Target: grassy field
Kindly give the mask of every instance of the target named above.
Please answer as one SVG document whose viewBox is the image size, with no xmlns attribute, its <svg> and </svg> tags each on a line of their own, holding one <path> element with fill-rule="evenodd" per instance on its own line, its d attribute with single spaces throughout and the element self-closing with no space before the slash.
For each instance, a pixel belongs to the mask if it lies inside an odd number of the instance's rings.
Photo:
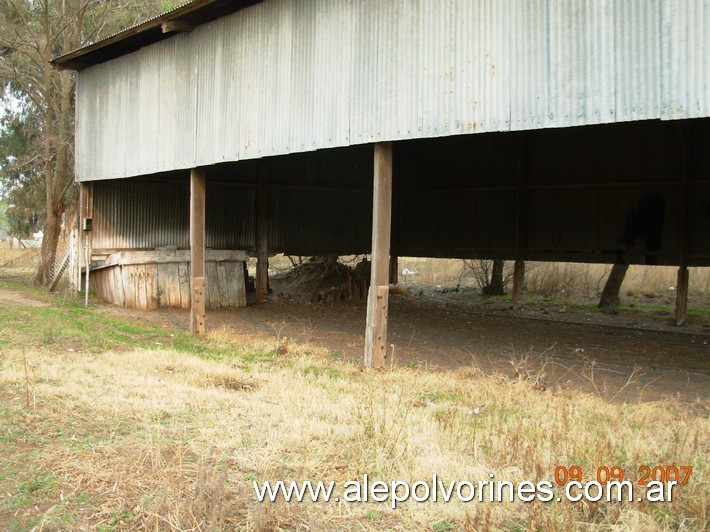
<svg viewBox="0 0 710 532">
<path fill-rule="evenodd" d="M 99 305 L 86 309 L 70 300 L 13 285 L 35 305 L 5 302 L 0 307 L 0 525 L 2 530 L 300 530 L 706 530 L 708 526 L 710 431 L 707 403 L 609 404 L 594 396 L 568 391 L 553 393 L 505 376 L 484 377 L 474 366 L 443 373 L 420 368 L 396 368 L 381 372 L 365 372 L 320 346 L 279 343 L 276 338 L 246 337 L 224 328 L 197 339 L 182 331 L 126 318 Z M 580 466 L 586 480 L 593 480 L 598 467 L 620 465 L 630 480 L 636 480 L 640 466 L 693 466 L 688 484 L 677 489 L 672 503 L 521 503 L 406 502 L 393 511 L 388 503 L 258 503 L 251 483 L 255 480 L 357 480 L 367 473 L 372 480 L 428 480 L 435 474 L 446 481 L 488 479 L 491 472 L 500 480 L 553 480 L 556 466 Z"/>
</svg>

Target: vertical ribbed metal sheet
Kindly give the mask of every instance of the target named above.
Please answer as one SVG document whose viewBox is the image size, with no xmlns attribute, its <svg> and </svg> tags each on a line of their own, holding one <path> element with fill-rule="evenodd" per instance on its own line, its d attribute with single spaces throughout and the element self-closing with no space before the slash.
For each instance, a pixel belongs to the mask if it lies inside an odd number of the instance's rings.
<svg viewBox="0 0 710 532">
<path fill-rule="evenodd" d="M 666 119 L 673 119 L 706 117 L 710 115 L 710 0 L 678 0 L 662 3 L 662 87 L 663 101 L 661 118 Z"/>
<path fill-rule="evenodd" d="M 170 246 L 189 249 L 189 180 L 185 177 L 166 181 L 149 181 L 137 179 L 101 182 L 94 185 L 94 216 L 92 242 L 93 250 L 148 249 Z M 255 187 L 233 185 L 228 183 L 213 183 L 208 181 L 206 200 L 206 247 L 217 249 L 247 249 L 255 247 Z"/>
<path fill-rule="evenodd" d="M 357 192 L 349 191 L 308 191 L 285 187 L 271 189 L 269 200 L 269 233 L 268 238 L 270 251 L 297 252 L 303 254 L 350 253 L 362 253 L 370 251 L 371 225 L 371 208 L 372 196 L 370 191 Z M 343 224 L 341 220 L 347 220 L 348 224 Z"/>
<path fill-rule="evenodd" d="M 216 249 L 251 249 L 255 248 L 256 189 L 226 184 L 208 184 L 206 198 L 206 247 Z"/>
<path fill-rule="evenodd" d="M 509 32 L 511 41 L 510 52 L 513 57 L 510 62 L 515 65 L 510 71 L 511 130 L 535 129 L 544 127 L 548 118 L 548 79 L 549 74 L 548 33 L 548 17 L 547 0 L 515 0 L 511 9 L 515 16 L 511 17 Z"/>
<path fill-rule="evenodd" d="M 552 2 L 548 7 L 549 72 L 548 77 L 548 114 L 546 127 L 562 127 L 583 124 L 592 124 L 615 121 L 613 13 L 611 0 L 573 0 L 569 2 Z"/>
<path fill-rule="evenodd" d="M 677 119 L 710 116 L 710 0 L 276 0 L 266 1 L 103 64 L 86 69 L 79 74 L 77 126 L 77 173 L 80 180 L 108 179 L 378 141 L 436 137 L 461 134 L 571 126 L 650 119 Z"/>
<path fill-rule="evenodd" d="M 654 0 L 643 2 L 615 1 L 613 42 L 615 43 L 614 52 L 615 92 L 615 120 L 620 121 L 628 121 L 660 118 L 659 110 L 661 98 L 661 2 Z"/>
<path fill-rule="evenodd" d="M 149 182 L 137 180 L 123 181 L 110 181 L 94 184 L 94 212 L 92 238 L 93 250 L 150 249 L 164 246 L 189 247 L 189 190 L 187 179 L 167 182 Z"/>
</svg>

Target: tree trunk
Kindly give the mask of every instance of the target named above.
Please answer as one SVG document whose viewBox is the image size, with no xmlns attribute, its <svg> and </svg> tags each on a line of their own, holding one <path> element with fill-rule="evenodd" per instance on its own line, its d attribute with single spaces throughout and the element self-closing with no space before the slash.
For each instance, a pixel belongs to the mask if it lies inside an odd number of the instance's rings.
<svg viewBox="0 0 710 532">
<path fill-rule="evenodd" d="M 494 259 L 493 262 L 491 272 L 491 278 L 489 283 L 483 294 L 491 296 L 496 295 L 505 295 L 505 290 L 503 276 L 504 261 L 499 259 Z"/>
<path fill-rule="evenodd" d="M 83 43 L 97 41 L 101 31 L 123 27 L 138 14 L 146 15 L 158 7 L 159 1 L 139 2 L 134 0 L 98 2 L 94 0 L 36 0 L 30 1 L 0 1 L 0 20 L 9 22 L 7 32 L 4 25 L 0 34 L 0 102 L 23 101 L 19 114 L 32 125 L 37 134 L 30 139 L 31 149 L 22 150 L 27 163 L 32 169 L 33 183 L 43 183 L 45 202 L 41 215 L 46 215 L 40 265 L 34 279 L 37 284 L 46 284 L 50 282 L 55 263 L 57 243 L 61 230 L 61 220 L 65 207 L 71 206 L 74 196 L 66 194 L 73 181 L 73 158 L 74 76 L 71 72 L 54 70 L 49 63 L 53 56 L 66 53 Z"/>
<path fill-rule="evenodd" d="M 59 113 L 59 123 L 55 126 L 56 138 L 50 136 L 44 139 L 46 156 L 48 162 L 45 173 L 47 215 L 43 230 L 44 236 L 42 244 L 40 264 L 35 279 L 35 284 L 47 286 L 51 283 L 55 263 L 57 246 L 61 230 L 61 221 L 65 208 L 65 195 L 71 183 L 69 146 L 71 141 L 71 114 L 72 110 L 71 97 L 73 89 L 73 80 L 63 72 L 60 80 L 61 93 L 58 99 Z M 48 110 L 45 114 L 45 123 L 48 130 L 52 125 L 53 117 Z M 50 73 L 46 73 L 49 81 Z"/>
<path fill-rule="evenodd" d="M 620 289 L 628 269 L 628 264 L 614 264 L 608 278 L 604 288 L 599 302 L 598 307 L 602 312 L 610 314 L 618 314 L 620 301 L 619 296 Z"/>
</svg>

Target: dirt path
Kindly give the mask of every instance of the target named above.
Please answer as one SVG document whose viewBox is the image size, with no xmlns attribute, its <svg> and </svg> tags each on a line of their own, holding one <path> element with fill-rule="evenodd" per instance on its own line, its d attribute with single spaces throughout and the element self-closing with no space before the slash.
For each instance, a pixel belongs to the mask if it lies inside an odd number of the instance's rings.
<svg viewBox="0 0 710 532">
<path fill-rule="evenodd" d="M 27 295 L 19 293 L 0 287 L 0 304 L 19 304 L 34 307 L 47 307 L 49 304 L 40 300 Z"/>
<path fill-rule="evenodd" d="M 388 362 L 403 366 L 429 367 L 433 370 L 449 370 L 464 366 L 475 366 L 485 373 L 499 373 L 513 379 L 518 374 L 537 380 L 549 390 L 566 387 L 589 391 L 613 400 L 653 400 L 670 397 L 690 402 L 710 400 L 710 329 L 697 323 L 678 329 L 664 316 L 624 314 L 612 317 L 577 309 L 562 310 L 552 305 L 529 305 L 513 311 L 507 302 L 434 292 L 410 293 L 392 295 L 390 301 L 389 341 L 391 345 Z M 230 327 L 241 332 L 273 338 L 287 336 L 295 342 L 309 342 L 326 347 L 337 357 L 357 362 L 361 360 L 364 346 L 365 308 L 364 303 L 308 304 L 281 298 L 261 305 L 251 304 L 246 308 L 208 312 L 208 328 Z M 180 310 L 138 311 L 105 305 L 103 311 L 180 328 L 188 328 L 189 312 Z M 0 303 L 29 305 L 35 307 L 49 306 L 45 301 L 0 287 Z"/>
</svg>

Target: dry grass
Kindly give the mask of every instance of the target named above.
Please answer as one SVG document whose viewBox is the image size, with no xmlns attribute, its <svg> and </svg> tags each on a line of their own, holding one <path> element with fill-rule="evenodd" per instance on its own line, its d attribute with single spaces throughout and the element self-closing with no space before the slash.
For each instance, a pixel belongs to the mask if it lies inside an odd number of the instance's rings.
<svg viewBox="0 0 710 532">
<path fill-rule="evenodd" d="M 222 530 L 331 529 L 356 530 L 513 530 L 534 529 L 701 530 L 707 528 L 710 440 L 707 404 L 686 405 L 675 402 L 615 405 L 572 391 L 552 393 L 529 380 L 482 376 L 474 367 L 445 373 L 403 368 L 367 374 L 352 364 L 334 360 L 326 349 L 293 343 L 279 353 L 277 339 L 245 337 L 224 328 L 207 336 L 201 356 L 167 350 L 134 350 L 101 353 L 3 349 L 0 365 L 0 417 L 2 421 L 0 491 L 0 528 L 113 530 L 128 529 Z M 589 479 L 597 466 L 622 465 L 632 479 L 641 464 L 694 465 L 693 476 L 672 504 L 548 504 L 406 503 L 393 511 L 387 504 L 257 503 L 251 480 L 356 480 L 366 473 L 382 480 L 427 480 L 434 474 L 445 480 L 485 480 L 490 472 L 509 481 L 552 479 L 556 465 L 580 465 Z"/>
<path fill-rule="evenodd" d="M 603 288 L 611 266 L 602 264 L 527 262 L 526 267 L 526 290 L 531 293 L 547 296 L 564 295 L 579 297 L 597 297 Z M 476 287 L 474 279 L 465 269 L 461 260 L 449 259 L 399 258 L 400 270 L 407 268 L 417 273 L 409 278 L 411 284 L 434 286 L 455 286 L 460 278 L 462 286 Z M 651 299 L 672 295 L 670 288 L 675 286 L 677 269 L 673 267 L 651 266 L 630 266 L 620 293 L 628 297 L 641 296 Z M 690 268 L 690 295 L 710 295 L 710 268 Z"/>
<path fill-rule="evenodd" d="M 38 251 L 35 249 L 31 249 L 17 248 L 11 249 L 7 247 L 0 246 L 0 264 L 6 263 L 28 254 L 29 253 L 35 253 Z M 8 247 L 9 243 L 2 243 L 7 245 Z"/>
<path fill-rule="evenodd" d="M 612 266 L 603 264 L 527 262 L 525 290 L 529 293 L 548 297 L 559 296 L 582 298 L 595 298 L 599 296 Z M 400 272 L 406 268 L 416 273 L 409 276 L 400 275 L 399 282 L 405 285 L 439 287 L 453 288 L 460 282 L 462 287 L 478 288 L 472 273 L 467 271 L 461 259 L 441 259 L 406 257 L 399 257 L 398 264 Z M 648 299 L 672 298 L 676 280 L 677 268 L 668 266 L 644 266 L 634 265 L 629 268 L 621 290 L 622 297 L 640 297 Z M 689 291 L 691 296 L 710 296 L 710 268 L 690 268 L 690 282 Z M 292 262 L 282 254 L 269 259 L 272 273 L 282 272 L 292 267 Z M 342 260 L 349 263 L 354 261 L 353 257 L 343 257 Z M 508 262 L 505 267 L 512 269 L 512 262 Z M 256 267 L 252 260 L 251 270 Z"/>
</svg>

